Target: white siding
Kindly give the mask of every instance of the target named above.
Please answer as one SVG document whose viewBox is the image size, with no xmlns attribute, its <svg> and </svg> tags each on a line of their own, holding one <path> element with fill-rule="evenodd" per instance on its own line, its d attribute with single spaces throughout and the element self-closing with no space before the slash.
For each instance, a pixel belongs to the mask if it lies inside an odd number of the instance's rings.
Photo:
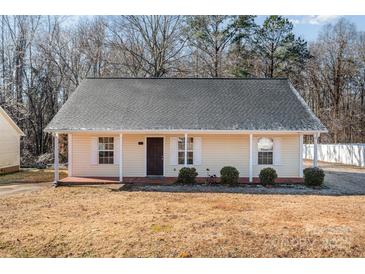
<svg viewBox="0 0 365 274">
<path fill-rule="evenodd" d="M 11 166 L 15 166 L 20 164 L 20 136 L 19 134 L 4 116 L 0 112 L 0 168 Z"/>
<path fill-rule="evenodd" d="M 299 177 L 299 159 L 300 155 L 299 150 L 299 133 L 298 135 L 276 136 L 274 135 L 266 136 L 275 139 L 280 140 L 280 164 L 275 164 L 270 166 L 262 165 L 258 165 L 257 162 L 254 162 L 253 169 L 253 173 L 254 177 L 258 177 L 259 174 L 262 168 L 268 167 L 272 167 L 277 171 L 278 177 Z M 259 134 L 255 136 L 260 137 Z"/>
<path fill-rule="evenodd" d="M 223 166 L 230 165 L 236 167 L 240 173 L 240 177 L 248 177 L 249 151 L 249 135 L 203 135 L 191 134 L 190 137 L 201 137 L 202 152 L 200 165 L 195 166 L 200 177 L 204 177 L 208 174 L 206 168 L 210 169 L 209 173 L 219 176 L 220 170 Z M 170 158 L 170 137 L 180 135 L 154 135 L 132 134 L 123 134 L 123 177 L 142 177 L 146 176 L 146 137 L 164 137 L 164 175 L 167 177 L 177 177 L 179 169 L 184 165 L 171 165 Z M 110 176 L 117 177 L 119 173 L 118 165 L 94 165 L 90 164 L 91 142 L 91 136 L 97 135 L 75 134 L 73 136 L 73 176 Z M 279 177 L 299 177 L 299 135 L 280 135 L 281 145 L 280 147 L 281 159 L 280 165 L 271 166 L 276 169 Z M 264 166 L 260 166 L 253 164 L 253 174 L 256 178 L 260 171 Z M 119 135 L 98 135 L 101 136 L 112 136 L 116 137 Z M 143 142 L 143 145 L 139 145 L 138 142 Z M 279 136 L 267 136 L 274 138 Z M 260 135 L 254 135 L 256 138 Z"/>
<path fill-rule="evenodd" d="M 145 157 L 145 149 L 146 143 L 144 135 L 127 135 L 123 134 L 123 161 L 124 165 L 123 170 L 123 176 L 128 177 L 142 177 L 146 176 Z M 139 142 L 143 142 L 143 145 L 138 145 Z"/>
<path fill-rule="evenodd" d="M 241 177 L 248 177 L 248 139 L 248 135 L 188 135 L 188 137 L 201 137 L 202 152 L 200 165 L 195 166 L 200 177 L 204 177 L 207 176 L 207 167 L 211 175 L 215 174 L 220 177 L 220 169 L 224 166 L 230 165 L 236 167 L 240 173 Z M 165 176 L 177 177 L 179 169 L 184 165 L 166 165 Z M 165 140 L 169 142 L 169 137 Z M 169 147 L 169 143 L 165 144 Z M 170 157 L 169 153 L 166 157 Z"/>
<path fill-rule="evenodd" d="M 73 134 L 73 138 L 72 143 L 73 147 L 72 152 L 72 156 L 73 164 L 72 162 L 73 172 L 73 176 L 88 176 L 111 177 L 118 177 L 119 175 L 118 165 L 106 165 L 92 164 L 92 137 L 97 135 L 79 134 Z M 110 135 L 101 135 L 104 136 L 112 136 Z"/>
</svg>

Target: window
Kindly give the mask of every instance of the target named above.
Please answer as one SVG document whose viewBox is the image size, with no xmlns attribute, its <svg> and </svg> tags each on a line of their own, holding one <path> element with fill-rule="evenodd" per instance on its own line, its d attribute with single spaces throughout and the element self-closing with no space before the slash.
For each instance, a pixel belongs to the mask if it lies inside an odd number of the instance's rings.
<svg viewBox="0 0 365 274">
<path fill-rule="evenodd" d="M 273 140 L 268 138 L 263 137 L 258 139 L 258 164 L 261 165 L 272 165 L 273 163 Z"/>
<path fill-rule="evenodd" d="M 178 140 L 178 164 L 184 164 L 185 162 L 185 138 L 183 137 L 179 137 Z M 188 138 L 187 157 L 187 164 L 192 165 L 193 163 L 193 138 L 191 137 Z"/>
<path fill-rule="evenodd" d="M 114 138 L 112 137 L 99 137 L 98 140 L 98 148 L 99 164 L 113 164 L 114 162 Z"/>
</svg>

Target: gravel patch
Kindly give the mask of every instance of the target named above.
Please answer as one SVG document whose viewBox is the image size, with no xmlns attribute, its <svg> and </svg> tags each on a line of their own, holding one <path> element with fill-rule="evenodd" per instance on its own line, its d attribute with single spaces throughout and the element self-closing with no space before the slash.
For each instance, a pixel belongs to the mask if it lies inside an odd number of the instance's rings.
<svg viewBox="0 0 365 274">
<path fill-rule="evenodd" d="M 365 195 L 365 174 L 363 173 L 336 172 L 332 171 L 325 171 L 326 176 L 325 179 L 325 184 L 331 189 L 345 195 Z"/>
<path fill-rule="evenodd" d="M 365 169 L 352 166 L 329 163 L 320 162 L 319 165 L 325 172 L 325 181 L 323 186 L 318 188 L 307 187 L 307 186 L 300 184 L 278 184 L 272 187 L 265 187 L 261 185 L 246 185 L 234 187 L 219 185 L 165 185 L 124 185 L 118 190 L 125 191 L 136 191 L 159 192 L 167 192 L 190 193 L 194 192 L 201 193 L 233 193 L 256 194 L 272 194 L 305 195 L 331 195 L 335 196 L 344 195 L 365 195 Z M 305 166 L 307 167 L 311 165 L 311 161 L 305 161 Z"/>
<path fill-rule="evenodd" d="M 256 185 L 234 186 L 236 187 L 220 185 L 215 186 L 207 185 L 124 185 L 118 190 L 123 191 L 138 191 L 157 192 L 161 192 L 194 193 L 233 193 L 256 194 L 267 194 L 308 195 L 344 195 L 339 189 L 330 188 L 325 185 L 321 187 L 315 188 L 308 187 L 304 185 L 276 185 L 271 187 L 267 187 L 260 185 Z"/>
</svg>

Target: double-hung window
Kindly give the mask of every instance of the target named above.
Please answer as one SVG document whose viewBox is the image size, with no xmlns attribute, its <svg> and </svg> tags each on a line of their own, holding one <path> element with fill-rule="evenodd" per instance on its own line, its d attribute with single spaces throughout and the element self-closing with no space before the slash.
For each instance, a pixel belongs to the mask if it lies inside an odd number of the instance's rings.
<svg viewBox="0 0 365 274">
<path fill-rule="evenodd" d="M 179 137 L 178 140 L 178 164 L 180 165 L 185 163 L 185 138 L 183 137 Z M 188 137 L 187 144 L 187 164 L 192 165 L 193 163 L 193 137 Z"/>
<path fill-rule="evenodd" d="M 261 165 L 272 165 L 273 163 L 273 145 L 274 147 L 273 141 L 272 139 L 264 137 L 258 139 L 258 144 L 257 142 L 258 150 L 258 164 Z"/>
<path fill-rule="evenodd" d="M 99 164 L 113 164 L 114 162 L 114 138 L 112 137 L 99 137 L 98 140 L 98 152 Z"/>
</svg>

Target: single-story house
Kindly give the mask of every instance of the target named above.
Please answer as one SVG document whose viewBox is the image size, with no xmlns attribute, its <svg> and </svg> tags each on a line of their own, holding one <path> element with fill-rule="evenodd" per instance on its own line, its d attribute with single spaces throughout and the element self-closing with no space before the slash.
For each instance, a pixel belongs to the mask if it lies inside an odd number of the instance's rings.
<svg viewBox="0 0 365 274">
<path fill-rule="evenodd" d="M 19 170 L 20 164 L 20 137 L 25 135 L 22 131 L 10 117 L 0 105 L 0 174 L 15 172 Z"/>
<path fill-rule="evenodd" d="M 46 128 L 46 131 L 54 134 L 55 142 L 55 180 L 58 181 L 58 134 L 68 134 L 68 178 L 64 179 L 68 182 L 85 182 L 89 179 L 112 180 L 126 183 L 139 182 L 174 182 L 181 167 L 195 167 L 198 173 L 198 179 L 203 180 L 209 175 L 220 175 L 220 169 L 225 166 L 234 166 L 239 170 L 241 182 L 257 182 L 261 168 L 272 167 L 278 172 L 277 182 L 294 182 L 301 181 L 303 176 L 303 163 L 302 159 L 303 135 L 314 135 L 315 144 L 319 135 L 327 130 L 287 79 L 183 78 L 88 78 L 81 83 Z"/>
</svg>

